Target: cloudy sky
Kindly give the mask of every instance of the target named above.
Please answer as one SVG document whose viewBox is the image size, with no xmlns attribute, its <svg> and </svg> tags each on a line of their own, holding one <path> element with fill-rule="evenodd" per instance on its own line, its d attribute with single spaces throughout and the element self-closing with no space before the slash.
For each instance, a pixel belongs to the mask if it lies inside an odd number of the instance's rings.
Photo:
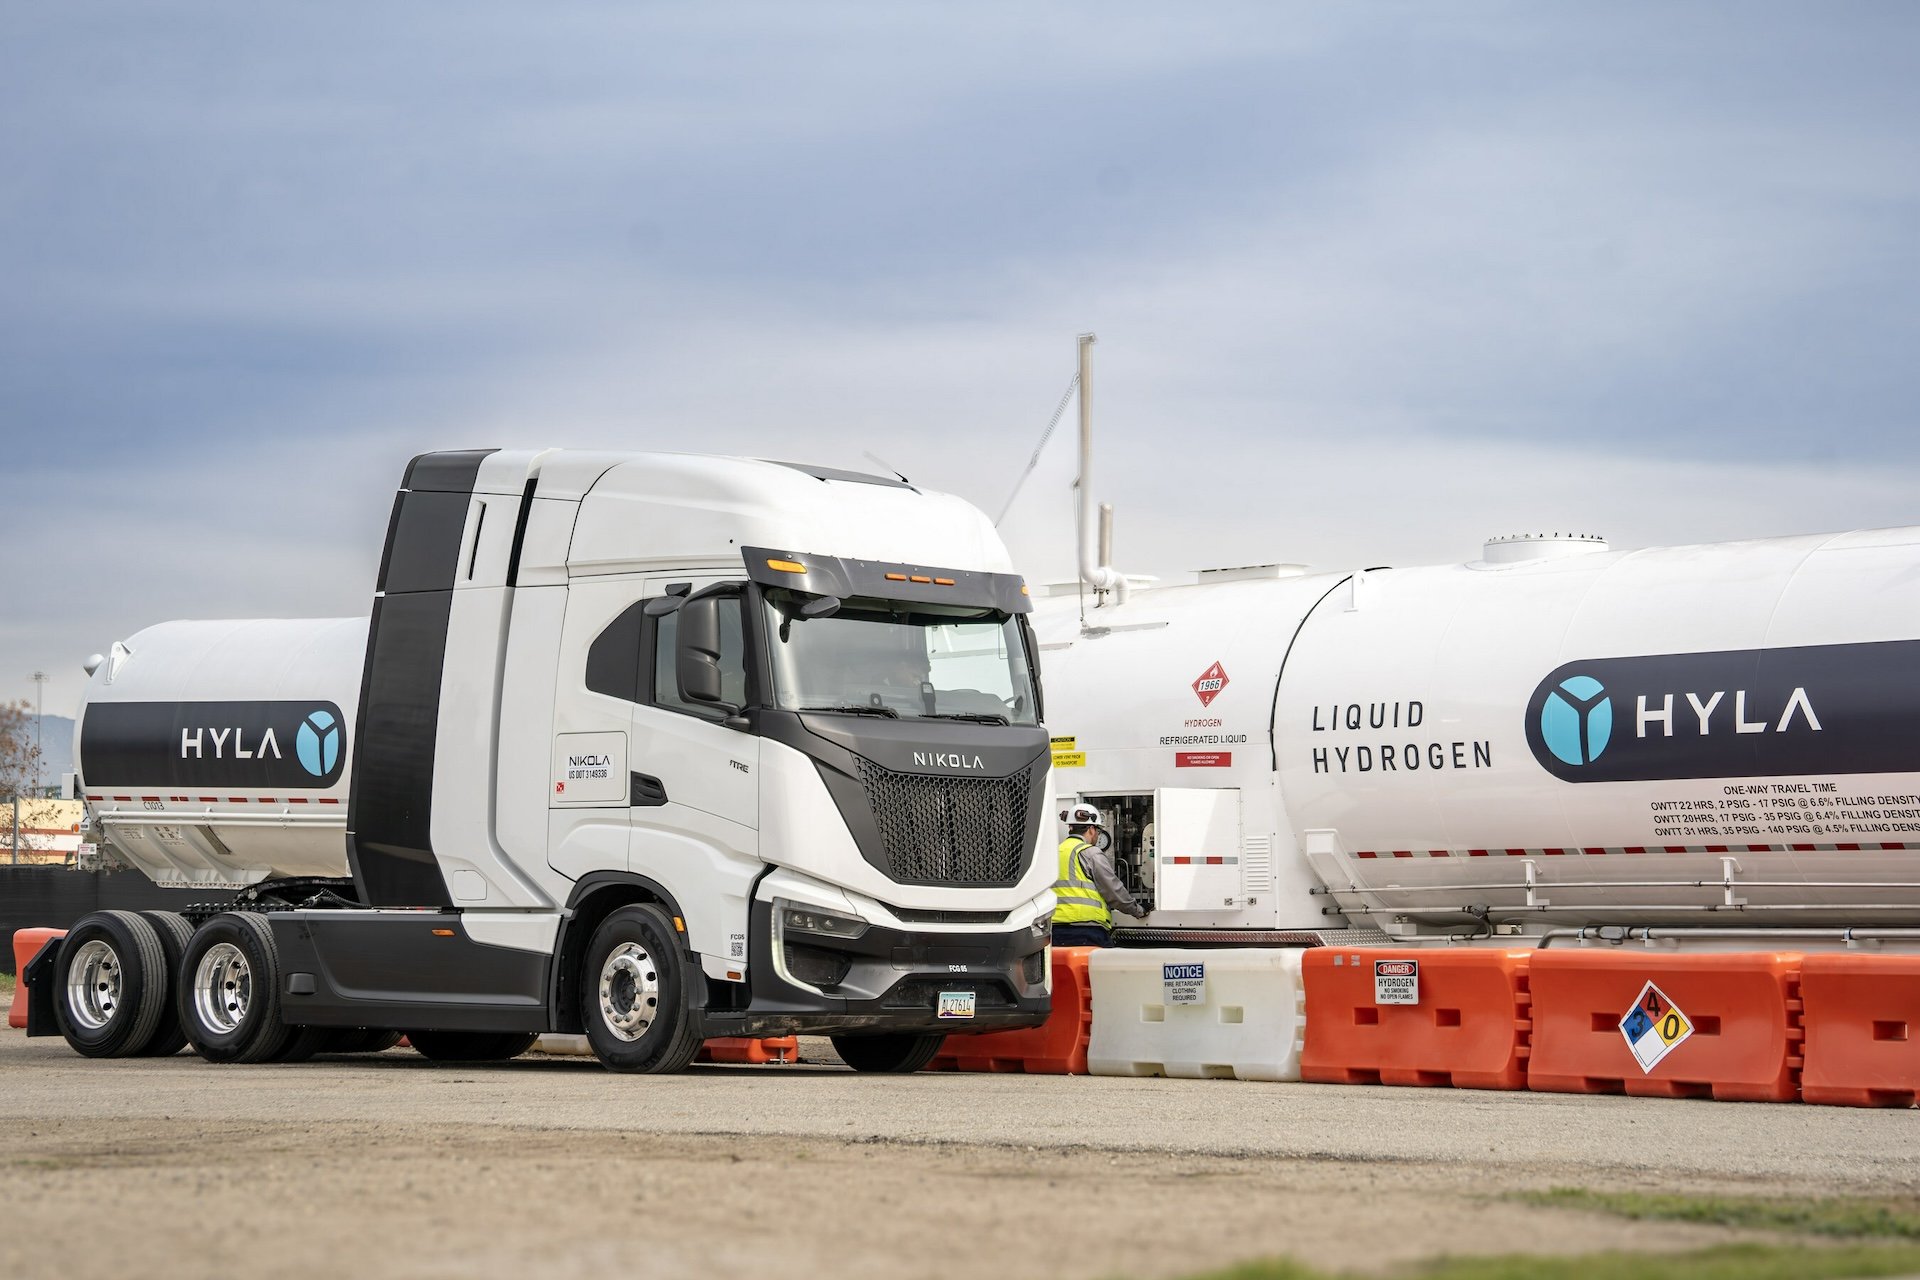
<svg viewBox="0 0 1920 1280">
<path fill-rule="evenodd" d="M 0 698 L 31 695 L 34 668 L 49 670 L 48 712 L 71 710 L 83 656 L 164 617 L 357 613 L 368 608 L 386 509 L 406 458 L 431 447 L 575 445 L 741 452 L 873 469 L 865 454 L 997 512 L 1071 375 L 1075 332 L 1097 330 L 1098 494 L 1118 504 L 1120 566 L 1174 578 L 1202 565 L 1290 559 L 1328 567 L 1469 559 L 1490 534 L 1575 528 L 1633 547 L 1920 520 L 1920 163 L 1919 8 L 1885 4 L 643 4 L 40 4 L 0 0 L 0 437 L 9 478 Z M 1069 574 L 1069 420 L 1003 528 L 1032 577 Z"/>
</svg>

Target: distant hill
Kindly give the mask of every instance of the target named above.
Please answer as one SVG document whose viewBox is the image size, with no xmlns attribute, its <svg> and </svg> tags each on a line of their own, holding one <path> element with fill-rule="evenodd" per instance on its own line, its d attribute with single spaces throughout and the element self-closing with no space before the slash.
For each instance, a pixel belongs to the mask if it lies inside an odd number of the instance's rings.
<svg viewBox="0 0 1920 1280">
<path fill-rule="evenodd" d="M 50 787 L 58 785 L 62 774 L 74 770 L 72 750 L 75 721 L 68 717 L 47 715 L 42 718 L 40 733 L 43 758 L 40 776 L 43 784 Z M 27 725 L 31 733 L 33 727 L 31 716 Z"/>
</svg>

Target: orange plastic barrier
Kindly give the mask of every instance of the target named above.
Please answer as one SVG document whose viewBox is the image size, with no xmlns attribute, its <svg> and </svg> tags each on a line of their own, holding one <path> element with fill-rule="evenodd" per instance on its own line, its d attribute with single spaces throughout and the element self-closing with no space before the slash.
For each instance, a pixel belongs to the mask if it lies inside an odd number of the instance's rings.
<svg viewBox="0 0 1920 1280">
<path fill-rule="evenodd" d="M 1523 949 L 1345 949 L 1325 947 L 1308 950 L 1303 959 L 1307 1019 L 1300 1077 L 1308 1082 L 1434 1086 L 1515 1090 L 1525 1088 L 1531 1027 L 1528 967 L 1532 951 Z M 1393 1003 L 1411 997 L 1415 1003 Z"/>
<path fill-rule="evenodd" d="M 1538 950 L 1529 965 L 1534 1025 L 1527 1087 L 1540 1091 L 1790 1102 L 1798 1096 L 1802 1043 L 1800 978 L 1803 957 L 1796 953 L 1661 954 L 1636 948 Z"/>
<path fill-rule="evenodd" d="M 14 970 L 16 981 L 6 1024 L 12 1028 L 25 1028 L 27 1024 L 27 988 L 23 976 L 26 968 L 47 941 L 65 937 L 66 930 L 45 928 L 18 929 L 13 935 L 12 946 L 15 965 Z"/>
<path fill-rule="evenodd" d="M 755 1039 L 751 1038 L 716 1038 L 705 1041 L 695 1060 L 700 1062 L 746 1064 L 791 1063 L 798 1061 L 798 1039 L 794 1036 Z"/>
<path fill-rule="evenodd" d="M 1920 1091 L 1920 955 L 1808 954 L 1800 974 L 1806 1049 L 1800 1089 L 1804 1101 L 1819 1104 L 1876 1107 L 1911 1107 Z"/>
<path fill-rule="evenodd" d="M 1087 964 L 1094 947 L 1053 947 L 1052 952 L 1052 1011 L 1047 1021 L 1038 1027 L 950 1037 L 927 1069 L 975 1072 L 1021 1072 L 1033 1074 L 1088 1074 L 1087 1056 L 1092 1022 L 1092 994 Z"/>
</svg>

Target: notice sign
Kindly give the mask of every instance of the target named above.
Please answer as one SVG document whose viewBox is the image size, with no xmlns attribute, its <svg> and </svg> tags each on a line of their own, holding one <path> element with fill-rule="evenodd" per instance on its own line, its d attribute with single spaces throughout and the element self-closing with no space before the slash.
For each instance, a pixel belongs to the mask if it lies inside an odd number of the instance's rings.
<svg viewBox="0 0 1920 1280">
<path fill-rule="evenodd" d="M 1651 1072 L 1655 1066 L 1689 1037 L 1693 1030 L 1691 1022 L 1650 980 L 1644 986 L 1634 1005 L 1620 1020 L 1619 1029 L 1644 1073 Z"/>
<path fill-rule="evenodd" d="M 1411 959 L 1377 960 L 1373 961 L 1375 995 L 1374 1000 L 1375 1005 L 1415 1005 L 1419 1004 L 1418 983 L 1418 961 Z"/>
<path fill-rule="evenodd" d="M 1162 966 L 1164 1004 L 1205 1004 L 1205 963 L 1167 963 Z"/>
<path fill-rule="evenodd" d="M 1082 751 L 1074 751 L 1054 750 L 1051 754 L 1051 764 L 1057 768 L 1063 768 L 1086 767 L 1086 753 Z"/>
<path fill-rule="evenodd" d="M 1181 768 L 1206 767 L 1230 767 L 1232 763 L 1232 752 L 1175 752 L 1175 766 Z"/>
</svg>

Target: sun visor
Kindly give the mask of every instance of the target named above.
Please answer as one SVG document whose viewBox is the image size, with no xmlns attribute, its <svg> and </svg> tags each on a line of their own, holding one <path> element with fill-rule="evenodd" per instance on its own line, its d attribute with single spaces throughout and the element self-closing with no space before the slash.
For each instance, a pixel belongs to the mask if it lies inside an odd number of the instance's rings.
<svg viewBox="0 0 1920 1280">
<path fill-rule="evenodd" d="M 746 547 L 742 552 L 749 579 L 763 585 L 785 587 L 812 594 L 840 597 L 868 597 L 999 611 L 1010 615 L 1031 612 L 1031 602 L 1024 580 L 1017 575 L 849 559 L 780 549 Z"/>
</svg>

